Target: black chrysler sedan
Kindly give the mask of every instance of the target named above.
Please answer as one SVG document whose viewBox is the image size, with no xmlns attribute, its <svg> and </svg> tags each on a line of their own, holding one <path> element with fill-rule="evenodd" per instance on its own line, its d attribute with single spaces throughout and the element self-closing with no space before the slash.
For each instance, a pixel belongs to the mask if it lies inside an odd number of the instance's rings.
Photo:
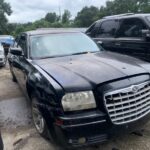
<svg viewBox="0 0 150 150">
<path fill-rule="evenodd" d="M 105 49 L 110 51 L 122 53 L 135 57 L 145 60 L 149 62 L 150 62 L 150 14 L 139 14 L 127 13 L 125 14 L 115 15 L 111 16 L 107 16 L 99 20 L 94 23 L 87 29 L 86 34 L 93 38 L 96 42 L 101 43 L 101 44 Z"/>
<path fill-rule="evenodd" d="M 10 49 L 9 59 L 10 69 L 14 81 L 18 82 L 23 91 L 29 99 L 31 103 L 33 119 L 36 129 L 41 135 L 54 141 L 61 146 L 69 148 L 89 145 L 103 142 L 114 136 L 121 134 L 129 133 L 141 127 L 149 120 L 150 116 L 150 64 L 146 62 L 128 56 L 102 50 L 93 40 L 84 34 L 77 31 L 63 30 L 41 30 L 43 29 L 21 33 L 15 42 L 14 47 Z"/>
</svg>

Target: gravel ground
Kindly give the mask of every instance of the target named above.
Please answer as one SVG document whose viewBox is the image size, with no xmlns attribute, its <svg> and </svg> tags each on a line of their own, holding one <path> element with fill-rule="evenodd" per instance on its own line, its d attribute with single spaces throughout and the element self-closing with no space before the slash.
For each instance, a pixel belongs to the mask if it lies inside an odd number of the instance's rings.
<svg viewBox="0 0 150 150">
<path fill-rule="evenodd" d="M 3 141 L 4 139 L 5 150 L 57 150 L 58 148 L 42 138 L 38 135 L 33 125 L 30 112 L 30 108 L 26 101 L 17 84 L 12 82 L 10 73 L 8 67 L 4 68 L 1 68 L 0 71 L 0 128 L 1 126 Z M 150 123 L 148 123 L 144 128 L 142 132 L 143 135 L 141 136 L 133 134 L 126 135 L 118 138 L 113 139 L 105 143 L 99 145 L 95 147 L 82 148 L 80 149 L 89 150 L 150 150 Z"/>
</svg>

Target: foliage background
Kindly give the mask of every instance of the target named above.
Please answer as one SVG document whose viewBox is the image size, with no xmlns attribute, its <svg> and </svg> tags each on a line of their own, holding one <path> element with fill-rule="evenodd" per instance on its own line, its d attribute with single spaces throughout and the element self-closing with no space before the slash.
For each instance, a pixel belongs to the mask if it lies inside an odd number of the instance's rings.
<svg viewBox="0 0 150 150">
<path fill-rule="evenodd" d="M 96 7 L 94 6 L 88 7 L 84 7 L 81 11 L 77 13 L 77 16 L 73 19 L 71 19 L 71 12 L 68 10 L 64 10 L 64 11 L 61 17 L 54 12 L 50 12 L 46 14 L 44 18 L 41 18 L 41 19 L 34 22 L 30 22 L 23 24 L 13 23 L 9 23 L 7 19 L 6 15 L 11 15 L 12 12 L 10 4 L 5 2 L 4 0 L 0 0 L 0 34 L 10 34 L 14 36 L 15 36 L 21 32 L 22 32 L 39 28 L 51 28 L 58 27 L 56 28 L 76 27 L 86 27 L 90 26 L 93 22 L 105 16 L 126 13 L 150 13 L 150 0 L 107 0 L 105 6 Z"/>
</svg>

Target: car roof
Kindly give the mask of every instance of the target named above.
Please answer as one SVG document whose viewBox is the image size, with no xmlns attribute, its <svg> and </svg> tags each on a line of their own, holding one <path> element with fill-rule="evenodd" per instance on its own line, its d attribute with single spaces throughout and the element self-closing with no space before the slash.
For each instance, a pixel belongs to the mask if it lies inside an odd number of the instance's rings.
<svg viewBox="0 0 150 150">
<path fill-rule="evenodd" d="M 116 19 L 121 19 L 132 18 L 136 18 L 134 17 L 138 18 L 142 18 L 145 17 L 150 16 L 150 13 L 141 14 L 143 13 L 140 14 L 128 13 L 124 14 L 123 14 L 108 16 L 104 17 L 101 19 L 97 21 L 103 20 Z"/>
<path fill-rule="evenodd" d="M 36 35 L 49 34 L 64 33 L 76 33 L 85 32 L 86 30 L 86 28 L 41 28 L 34 30 L 25 32 L 26 34 L 31 35 Z"/>
</svg>

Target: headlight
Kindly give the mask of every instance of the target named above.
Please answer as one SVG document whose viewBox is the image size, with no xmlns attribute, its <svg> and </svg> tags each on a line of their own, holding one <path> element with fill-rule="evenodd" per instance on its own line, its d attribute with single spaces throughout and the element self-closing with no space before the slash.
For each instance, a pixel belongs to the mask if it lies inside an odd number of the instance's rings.
<svg viewBox="0 0 150 150">
<path fill-rule="evenodd" d="M 87 91 L 85 92 L 79 92 L 66 94 L 62 99 L 62 104 L 64 111 L 69 111 L 84 110 L 89 109 L 96 108 L 96 104 L 94 96 L 92 91 Z"/>
</svg>

